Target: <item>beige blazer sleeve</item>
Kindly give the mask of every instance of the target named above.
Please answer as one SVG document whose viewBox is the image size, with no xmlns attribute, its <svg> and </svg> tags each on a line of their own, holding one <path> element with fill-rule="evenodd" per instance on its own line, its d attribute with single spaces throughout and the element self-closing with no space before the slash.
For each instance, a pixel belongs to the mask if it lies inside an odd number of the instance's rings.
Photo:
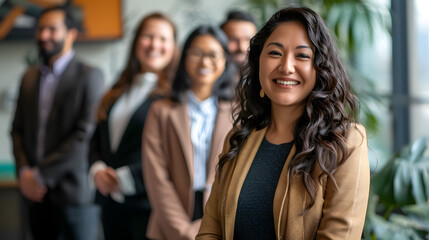
<svg viewBox="0 0 429 240">
<path fill-rule="evenodd" d="M 332 180 L 328 180 L 326 185 L 324 206 L 322 212 L 322 216 L 317 233 L 316 239 L 361 239 L 362 232 L 364 223 L 369 193 L 370 181 L 370 171 L 368 157 L 366 132 L 363 126 L 357 124 L 356 127 L 352 127 L 349 131 L 346 137 L 349 150 L 352 151 L 350 155 L 342 165 L 338 168 L 334 174 L 338 188 L 336 188 L 335 184 Z"/>
<path fill-rule="evenodd" d="M 219 175 L 218 177 L 219 172 L 216 172 L 216 176 L 214 181 L 209 199 L 206 204 L 204 216 L 202 220 L 201 224 L 196 240 L 211 239 L 223 239 L 223 234 L 221 226 L 221 219 L 219 215 L 218 202 L 218 198 L 220 197 L 218 193 L 219 189 Z"/>
<path fill-rule="evenodd" d="M 183 206 L 176 190 L 169 176 L 168 161 L 168 157 L 165 153 L 164 144 L 168 135 L 166 131 L 168 104 L 166 101 L 160 101 L 153 104 L 148 114 L 143 134 L 143 149 L 146 150 L 142 153 L 143 163 L 143 172 L 144 180 L 147 190 L 149 199 L 152 206 L 152 211 L 148 228 L 148 237 L 152 239 L 193 239 L 198 231 L 200 221 L 191 222 L 191 221 Z M 151 229 L 157 229 L 152 232 Z"/>
<path fill-rule="evenodd" d="M 222 220 L 220 215 L 221 209 L 220 203 L 223 202 L 219 199 L 223 197 L 223 194 L 221 193 L 220 182 L 220 178 L 218 169 L 217 168 L 214 182 L 212 186 L 211 193 L 205 207 L 205 211 L 198 234 L 195 240 L 214 239 L 224 239 L 223 235 L 222 224 Z M 223 150 L 221 156 L 228 151 L 230 147 L 229 142 L 229 137 L 233 134 L 233 130 L 231 130 L 225 139 Z M 226 165 L 223 170 L 226 170 Z M 227 185 L 224 181 L 223 184 Z M 222 172 L 225 174 L 225 171 Z"/>
</svg>

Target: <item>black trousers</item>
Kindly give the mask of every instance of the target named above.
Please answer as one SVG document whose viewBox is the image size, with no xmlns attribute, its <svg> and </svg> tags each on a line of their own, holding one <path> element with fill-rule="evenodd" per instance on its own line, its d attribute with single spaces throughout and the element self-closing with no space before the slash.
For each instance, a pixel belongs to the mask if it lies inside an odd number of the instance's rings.
<svg viewBox="0 0 429 240">
<path fill-rule="evenodd" d="M 203 191 L 195 191 L 195 196 L 194 201 L 195 199 L 194 206 L 194 212 L 193 216 L 192 221 L 199 219 L 200 219 L 203 217 L 204 209 Z"/>
<path fill-rule="evenodd" d="M 143 240 L 147 239 L 146 234 L 147 227 L 150 214 L 150 210 L 145 210 L 138 208 L 121 204 L 111 200 L 110 202 L 102 207 L 102 218 L 104 237 L 105 240 Z"/>
<path fill-rule="evenodd" d="M 34 240 L 96 240 L 98 236 L 99 216 L 100 208 L 95 205 L 64 206 L 57 206 L 48 202 L 35 203 L 24 200 L 27 202 L 27 213 L 29 221 L 28 222 Z"/>
</svg>

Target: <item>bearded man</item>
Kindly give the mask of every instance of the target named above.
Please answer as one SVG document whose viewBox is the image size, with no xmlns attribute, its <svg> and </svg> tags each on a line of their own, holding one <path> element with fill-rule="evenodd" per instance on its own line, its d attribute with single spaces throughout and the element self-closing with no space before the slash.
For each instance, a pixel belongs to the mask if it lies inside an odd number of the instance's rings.
<svg viewBox="0 0 429 240">
<path fill-rule="evenodd" d="M 245 12 L 238 10 L 232 10 L 228 12 L 227 17 L 224 23 L 220 26 L 227 36 L 229 40 L 228 47 L 232 58 L 239 68 L 244 64 L 245 64 L 248 50 L 250 43 L 251 38 L 256 34 L 257 30 L 254 19 L 250 13 Z"/>
<path fill-rule="evenodd" d="M 76 58 L 73 49 L 73 45 L 78 33 L 75 27 L 75 22 L 68 9 L 61 7 L 53 7 L 44 10 L 38 20 L 36 38 L 41 58 L 44 62 L 39 66 L 29 68 L 24 75 L 21 82 L 11 133 L 19 187 L 23 197 L 23 205 L 27 215 L 33 239 L 95 239 L 97 235 L 97 208 L 91 204 L 91 198 L 88 186 L 88 177 L 87 170 L 89 141 L 95 125 L 95 109 L 102 94 L 104 81 L 100 71 L 83 63 Z"/>
</svg>

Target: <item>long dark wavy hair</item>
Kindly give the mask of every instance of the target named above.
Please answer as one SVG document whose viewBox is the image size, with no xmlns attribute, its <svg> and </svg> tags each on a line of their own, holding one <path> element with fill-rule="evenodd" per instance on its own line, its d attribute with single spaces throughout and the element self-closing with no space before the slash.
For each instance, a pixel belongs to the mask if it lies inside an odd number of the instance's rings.
<svg viewBox="0 0 429 240">
<path fill-rule="evenodd" d="M 276 12 L 251 40 L 250 49 L 248 55 L 248 60 L 237 88 L 238 103 L 234 110 L 233 116 L 234 120 L 234 132 L 229 139 L 230 147 L 229 151 L 222 155 L 219 162 L 219 172 L 226 163 L 235 160 L 250 133 L 254 130 L 259 130 L 268 126 L 271 120 L 271 101 L 266 97 L 262 99 L 259 95 L 261 88 L 259 78 L 259 60 L 264 44 L 267 39 L 280 23 L 293 21 L 301 23 L 305 28 L 308 36 L 315 49 L 315 53 L 313 65 L 316 71 L 316 82 L 313 90 L 306 99 L 303 113 L 294 128 L 294 143 L 296 147 L 296 153 L 293 157 L 288 168 L 291 173 L 300 175 L 311 200 L 304 213 L 313 205 L 316 195 L 316 182 L 325 174 L 335 182 L 333 174 L 339 165 L 343 163 L 349 154 L 346 144 L 345 134 L 352 124 L 355 106 L 358 102 L 357 98 L 350 91 L 350 80 L 341 61 L 325 24 L 319 15 L 309 8 L 303 7 L 289 7 Z M 324 173 L 317 179 L 312 178 L 312 173 L 317 163 Z"/>
<path fill-rule="evenodd" d="M 152 20 L 161 20 L 167 22 L 173 30 L 174 41 L 177 42 L 177 34 L 175 25 L 168 17 L 161 13 L 155 12 L 144 17 L 136 29 L 134 37 L 129 52 L 127 63 L 118 80 L 104 96 L 98 109 L 97 116 L 98 121 L 103 120 L 107 118 L 107 113 L 111 106 L 118 100 L 120 96 L 130 88 L 134 80 L 134 77 L 141 72 L 141 66 L 136 53 L 137 46 L 141 33 L 149 22 Z M 174 55 L 172 59 L 158 77 L 158 85 L 151 94 L 151 96 L 155 94 L 165 96 L 169 94 L 171 83 L 176 65 L 178 53 L 177 46 Z"/>
<path fill-rule="evenodd" d="M 175 102 L 181 102 L 183 97 L 184 92 L 190 88 L 192 84 L 192 81 L 186 71 L 185 63 L 186 63 L 187 52 L 196 37 L 204 35 L 209 35 L 215 38 L 219 43 L 221 45 L 225 55 L 225 68 L 223 73 L 216 81 L 213 87 L 212 94 L 221 100 L 231 100 L 234 96 L 234 87 L 236 82 L 235 79 L 237 75 L 237 69 L 229 56 L 228 43 L 228 39 L 224 32 L 220 28 L 209 25 L 202 25 L 193 30 L 187 39 L 183 47 L 178 67 L 173 82 L 170 97 L 171 100 Z"/>
</svg>

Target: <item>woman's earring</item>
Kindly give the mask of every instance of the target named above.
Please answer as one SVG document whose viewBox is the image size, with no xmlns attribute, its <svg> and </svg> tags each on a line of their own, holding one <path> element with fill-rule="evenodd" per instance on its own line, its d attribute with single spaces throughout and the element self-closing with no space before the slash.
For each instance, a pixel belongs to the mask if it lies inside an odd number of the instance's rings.
<svg viewBox="0 0 429 240">
<path fill-rule="evenodd" d="M 261 87 L 260 93 L 260 97 L 263 98 L 264 98 L 265 94 L 262 88 Z"/>
</svg>

